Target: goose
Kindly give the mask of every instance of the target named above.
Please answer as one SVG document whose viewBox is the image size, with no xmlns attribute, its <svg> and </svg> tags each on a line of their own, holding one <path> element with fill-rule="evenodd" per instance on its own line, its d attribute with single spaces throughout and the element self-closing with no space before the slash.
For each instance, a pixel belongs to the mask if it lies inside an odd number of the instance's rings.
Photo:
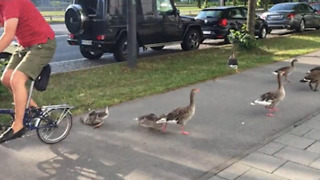
<svg viewBox="0 0 320 180">
<path fill-rule="evenodd" d="M 280 71 L 277 76 L 278 85 L 278 89 L 275 91 L 271 91 L 261 95 L 260 98 L 251 102 L 251 105 L 262 105 L 269 109 L 269 111 L 267 114 L 267 116 L 271 117 L 275 115 L 271 112 L 277 111 L 279 110 L 275 107 L 285 98 L 285 90 L 283 86 L 281 80 L 281 76 L 286 72 Z"/>
<path fill-rule="evenodd" d="M 160 115 L 159 117 L 152 113 L 149 114 L 140 116 L 136 118 L 134 118 L 134 120 L 139 122 L 139 126 L 142 127 L 156 129 L 161 129 L 163 125 L 164 124 L 157 123 L 157 121 L 163 118 L 165 118 L 165 114 Z"/>
<path fill-rule="evenodd" d="M 232 45 L 232 53 L 229 58 L 228 61 L 228 63 L 229 67 L 235 69 L 237 73 L 239 72 L 238 69 L 238 62 L 236 56 L 235 58 L 234 49 L 234 45 Z"/>
<path fill-rule="evenodd" d="M 295 63 L 299 61 L 297 59 L 293 59 L 291 62 L 291 66 L 288 66 L 282 67 L 273 72 L 273 74 L 277 75 L 279 73 L 277 72 L 283 71 L 284 73 L 283 75 L 286 81 L 289 82 L 291 81 L 288 80 L 288 76 L 291 74 L 295 67 Z"/>
<path fill-rule="evenodd" d="M 316 71 L 320 70 L 320 66 L 316 66 L 318 67 L 315 67 L 308 71 L 306 74 L 310 74 L 312 71 Z"/>
<path fill-rule="evenodd" d="M 300 82 L 305 83 L 307 83 L 308 81 L 310 89 L 314 91 L 318 91 L 317 87 L 318 87 L 320 79 L 320 70 L 316 70 L 312 71 L 302 79 L 301 78 Z M 312 87 L 312 84 L 315 84 L 315 87 Z"/>
<path fill-rule="evenodd" d="M 195 110 L 195 104 L 194 99 L 195 93 L 199 92 L 199 89 L 192 89 L 190 95 L 190 103 L 188 106 L 184 107 L 180 107 L 175 109 L 166 115 L 165 118 L 162 118 L 156 122 L 159 123 L 164 123 L 162 130 L 164 132 L 166 132 L 167 123 L 171 123 L 180 125 L 181 132 L 183 135 L 187 135 L 190 133 L 184 130 L 186 129 L 184 127 L 189 120 L 194 116 Z"/>
<path fill-rule="evenodd" d="M 86 125 L 94 126 L 94 129 L 97 128 L 101 127 L 104 123 L 104 121 L 109 115 L 109 110 L 108 106 L 107 106 L 104 111 L 97 111 L 93 110 L 88 113 L 88 114 L 83 117 L 80 117 L 80 122 L 81 122 Z"/>
</svg>

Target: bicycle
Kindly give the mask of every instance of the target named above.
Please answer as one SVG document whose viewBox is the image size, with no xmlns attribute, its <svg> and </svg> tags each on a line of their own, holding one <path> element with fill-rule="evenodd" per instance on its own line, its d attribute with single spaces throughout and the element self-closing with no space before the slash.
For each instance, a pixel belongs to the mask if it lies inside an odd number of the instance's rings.
<svg viewBox="0 0 320 180">
<path fill-rule="evenodd" d="M 50 75 L 51 71 L 50 65 L 49 64 L 44 67 L 42 71 L 36 80 L 32 80 L 30 85 L 27 102 L 26 109 L 23 121 L 24 126 L 29 130 L 27 131 L 36 130 L 38 138 L 43 142 L 48 144 L 52 144 L 57 143 L 61 141 L 67 137 L 70 132 L 72 125 L 72 114 L 70 110 L 75 107 L 67 104 L 52 105 L 44 106 L 40 107 L 42 108 L 29 107 L 32 94 L 33 90 L 36 89 L 39 91 L 43 91 L 46 90 Z M 0 124 L 1 129 L 6 129 L 10 127 L 13 121 L 15 113 L 13 109 L 0 109 L 0 115 L 10 115 L 12 120 L 7 123 Z"/>
</svg>

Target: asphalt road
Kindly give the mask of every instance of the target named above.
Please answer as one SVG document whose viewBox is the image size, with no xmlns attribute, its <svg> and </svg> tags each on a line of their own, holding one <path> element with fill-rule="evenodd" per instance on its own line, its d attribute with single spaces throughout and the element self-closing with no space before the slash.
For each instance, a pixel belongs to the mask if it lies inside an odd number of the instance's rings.
<svg viewBox="0 0 320 180">
<path fill-rule="evenodd" d="M 101 59 L 97 60 L 88 60 L 82 57 L 79 50 L 79 46 L 74 46 L 68 45 L 67 40 L 68 32 L 64 24 L 51 24 L 52 27 L 56 34 L 57 44 L 57 49 L 51 64 L 53 73 L 62 72 L 66 72 L 74 70 L 103 65 L 116 62 L 112 54 L 106 53 Z M 150 56 L 154 56 L 158 54 L 174 53 L 182 51 L 180 45 L 173 45 L 165 47 L 162 51 L 158 51 L 148 50 L 140 53 L 140 57 Z M 200 48 L 207 48 L 223 46 L 224 45 L 223 40 L 205 40 L 203 44 L 201 44 Z M 269 38 L 288 35 L 292 34 L 292 31 L 282 30 L 275 30 L 267 37 Z"/>
</svg>

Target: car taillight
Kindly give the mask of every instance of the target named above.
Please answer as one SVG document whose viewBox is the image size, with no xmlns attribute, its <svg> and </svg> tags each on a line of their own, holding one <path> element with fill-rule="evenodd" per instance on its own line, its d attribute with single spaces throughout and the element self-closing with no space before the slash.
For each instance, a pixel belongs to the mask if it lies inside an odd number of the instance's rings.
<svg viewBox="0 0 320 180">
<path fill-rule="evenodd" d="M 69 38 L 74 39 L 74 34 L 68 34 Z"/>
<path fill-rule="evenodd" d="M 95 38 L 98 40 L 104 40 L 105 39 L 105 35 L 99 35 Z"/>
<path fill-rule="evenodd" d="M 288 14 L 287 18 L 289 18 L 290 19 L 295 17 L 295 14 L 291 13 L 289 14 Z"/>
<path fill-rule="evenodd" d="M 219 26 L 226 26 L 227 24 L 227 19 L 223 18 L 225 19 L 221 19 L 219 22 Z"/>
</svg>

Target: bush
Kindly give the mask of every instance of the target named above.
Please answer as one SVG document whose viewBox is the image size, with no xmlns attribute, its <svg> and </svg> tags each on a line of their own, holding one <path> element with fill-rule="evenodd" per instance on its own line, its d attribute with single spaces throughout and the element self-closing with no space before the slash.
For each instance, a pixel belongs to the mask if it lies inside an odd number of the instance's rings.
<svg viewBox="0 0 320 180">
<path fill-rule="evenodd" d="M 1 78 L 4 69 L 7 63 L 7 60 L 1 59 L 0 60 L 0 76 Z M 8 91 L 1 83 L 0 85 L 0 96 L 4 95 L 8 93 Z"/>
<path fill-rule="evenodd" d="M 248 50 L 255 49 L 253 48 L 257 47 L 257 41 L 254 36 L 250 35 L 246 30 L 246 26 L 244 24 L 242 28 L 240 31 L 232 30 L 230 30 L 230 35 L 229 33 L 228 37 L 231 43 L 236 45 L 243 49 Z"/>
</svg>

